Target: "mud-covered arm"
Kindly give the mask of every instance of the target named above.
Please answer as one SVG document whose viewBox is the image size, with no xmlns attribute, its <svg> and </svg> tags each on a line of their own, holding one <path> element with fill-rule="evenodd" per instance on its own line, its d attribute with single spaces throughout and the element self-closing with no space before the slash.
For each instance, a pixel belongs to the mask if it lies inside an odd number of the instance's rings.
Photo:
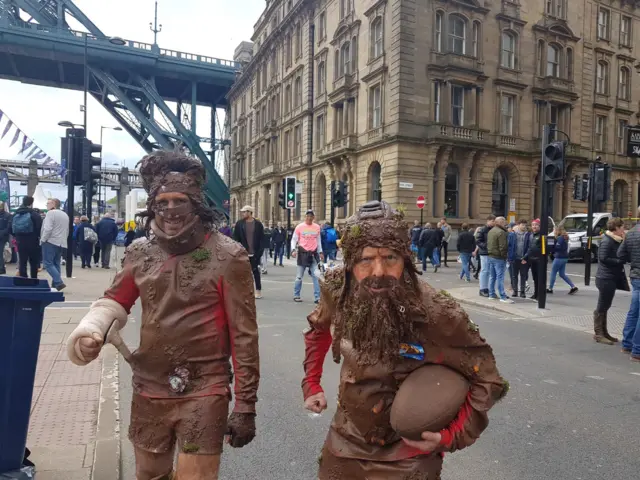
<svg viewBox="0 0 640 480">
<path fill-rule="evenodd" d="M 314 314 L 318 315 L 315 310 L 308 318 L 310 326 L 304 331 L 305 352 L 304 367 L 304 376 L 302 383 L 303 396 L 305 400 L 309 397 L 318 393 L 323 392 L 321 385 L 321 379 L 323 371 L 323 367 L 326 355 L 330 348 L 332 343 L 332 337 L 329 329 L 320 329 L 314 325 Z"/>
<path fill-rule="evenodd" d="M 462 374 L 470 382 L 470 388 L 465 402 L 452 423 L 446 428 L 440 431 L 441 437 L 441 450 L 452 452 L 472 445 L 486 428 L 489 422 L 487 413 L 497 401 L 503 398 L 508 390 L 508 383 L 499 375 L 492 349 L 480 335 L 476 324 L 471 321 L 465 311 L 447 293 L 439 293 L 434 298 L 433 306 L 438 319 L 434 325 L 430 327 L 430 335 L 436 342 L 437 346 L 432 349 L 438 355 L 434 362 L 442 364 Z"/>
<path fill-rule="evenodd" d="M 224 306 L 229 332 L 229 337 L 233 367 L 235 375 L 235 413 L 255 413 L 255 406 L 260 375 L 259 364 L 258 329 L 256 314 L 255 300 L 252 294 L 253 278 L 248 253 L 243 249 L 239 249 L 229 263 L 220 281 Z"/>
</svg>

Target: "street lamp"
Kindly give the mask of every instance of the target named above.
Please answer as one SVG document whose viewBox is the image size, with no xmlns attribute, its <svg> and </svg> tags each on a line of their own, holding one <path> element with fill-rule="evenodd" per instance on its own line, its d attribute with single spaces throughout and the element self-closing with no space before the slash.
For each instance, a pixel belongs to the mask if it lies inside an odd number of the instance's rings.
<svg viewBox="0 0 640 480">
<path fill-rule="evenodd" d="M 103 196 L 103 182 L 104 166 L 101 161 L 100 170 L 100 174 L 101 172 L 98 191 L 98 212 L 100 215 L 100 208 L 101 200 L 104 200 L 106 203 L 106 188 Z M 106 129 L 117 131 L 122 131 L 123 129 L 119 126 L 113 127 L 109 127 L 101 126 L 100 135 L 100 145 L 103 145 L 103 131 Z M 100 153 L 100 158 L 102 161 L 102 155 L 103 149 Z M 109 41 L 114 40 L 113 38 Z"/>
</svg>

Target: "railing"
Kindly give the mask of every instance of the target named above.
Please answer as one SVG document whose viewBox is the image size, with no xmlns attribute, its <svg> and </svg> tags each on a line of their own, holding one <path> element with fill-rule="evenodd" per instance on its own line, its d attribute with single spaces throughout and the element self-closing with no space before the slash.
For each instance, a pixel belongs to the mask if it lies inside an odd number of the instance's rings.
<svg viewBox="0 0 640 480">
<path fill-rule="evenodd" d="M 483 71 L 483 64 L 475 57 L 453 53 L 446 53 L 432 52 L 432 63 L 440 66 L 449 67 L 455 67 L 467 70 L 479 71 Z"/>
<path fill-rule="evenodd" d="M 547 76 L 542 78 L 536 77 L 534 80 L 534 86 L 539 88 L 550 89 L 557 89 L 572 92 L 574 91 L 574 85 L 573 81 L 568 80 L 557 77 Z"/>
<path fill-rule="evenodd" d="M 382 127 L 378 127 L 373 129 L 369 130 L 368 134 L 368 141 L 373 141 L 378 139 L 381 137 L 383 129 Z"/>
<path fill-rule="evenodd" d="M 469 141 L 486 143 L 485 142 L 484 132 L 478 129 L 474 129 L 460 126 L 446 125 L 434 125 L 427 127 L 427 138 L 434 137 L 451 138 Z"/>
</svg>

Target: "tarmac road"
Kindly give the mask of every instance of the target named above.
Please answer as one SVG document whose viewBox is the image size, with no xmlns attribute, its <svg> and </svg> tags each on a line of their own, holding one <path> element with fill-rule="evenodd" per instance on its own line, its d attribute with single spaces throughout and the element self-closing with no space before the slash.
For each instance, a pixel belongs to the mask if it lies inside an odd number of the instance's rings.
<svg viewBox="0 0 640 480">
<path fill-rule="evenodd" d="M 467 311 L 494 349 L 502 375 L 512 383 L 509 395 L 491 411 L 491 425 L 474 446 L 446 457 L 443 480 L 635 480 L 640 470 L 638 451 L 640 399 L 640 365 L 633 364 L 617 348 L 597 345 L 585 334 L 560 327 L 514 317 L 498 312 L 469 307 Z M 304 304 L 292 303 L 293 267 L 271 269 L 264 279 L 263 299 L 258 301 L 262 376 L 259 396 L 257 426 L 259 436 L 248 446 L 239 450 L 225 449 L 220 479 L 225 480 L 315 480 L 317 460 L 335 405 L 335 401 L 330 401 L 330 410 L 319 417 L 311 418 L 303 408 L 300 385 L 303 355 L 302 329 L 306 326 L 306 316 L 312 308 L 312 292 L 310 283 L 303 286 Z M 135 479 L 132 450 L 127 438 L 131 392 L 130 370 L 121 360 L 120 388 L 123 480 Z M 323 382 L 328 398 L 335 399 L 338 379 L 338 367 L 327 357 Z M 134 319 L 126 328 L 123 336 L 130 346 L 138 345 L 139 307 L 133 311 Z"/>
</svg>

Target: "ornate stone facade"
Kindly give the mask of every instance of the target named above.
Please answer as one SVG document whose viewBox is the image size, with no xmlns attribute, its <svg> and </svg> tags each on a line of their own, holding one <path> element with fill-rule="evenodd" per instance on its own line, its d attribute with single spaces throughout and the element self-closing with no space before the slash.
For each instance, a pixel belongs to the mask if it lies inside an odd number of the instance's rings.
<svg viewBox="0 0 640 480">
<path fill-rule="evenodd" d="M 602 207 L 626 217 L 638 204 L 639 175 L 635 160 L 625 157 L 624 125 L 638 123 L 640 10 L 634 1 L 554 0 L 271 0 L 255 27 L 253 55 L 230 92 L 232 128 L 231 216 L 235 220 L 242 205 L 253 204 L 258 217 L 267 221 L 287 220 L 277 203 L 283 176 L 295 175 L 299 182 L 298 208 L 291 217 L 297 221 L 307 208 L 313 208 L 319 221 L 330 218 L 329 182 L 342 179 L 348 183 L 349 205 L 335 213 L 338 223 L 369 198 L 382 198 L 394 205 L 404 205 L 411 220 L 420 218 L 415 203 L 418 194 L 426 197 L 425 222 L 445 215 L 454 226 L 464 222 L 481 225 L 488 213 L 530 218 L 540 215 L 538 179 L 542 125 L 554 121 L 571 139 L 567 152 L 567 180 L 553 189 L 553 218 L 586 210 L 586 204 L 572 200 L 572 177 L 587 172 L 588 162 L 598 156 L 614 166 L 611 202 Z"/>
</svg>

